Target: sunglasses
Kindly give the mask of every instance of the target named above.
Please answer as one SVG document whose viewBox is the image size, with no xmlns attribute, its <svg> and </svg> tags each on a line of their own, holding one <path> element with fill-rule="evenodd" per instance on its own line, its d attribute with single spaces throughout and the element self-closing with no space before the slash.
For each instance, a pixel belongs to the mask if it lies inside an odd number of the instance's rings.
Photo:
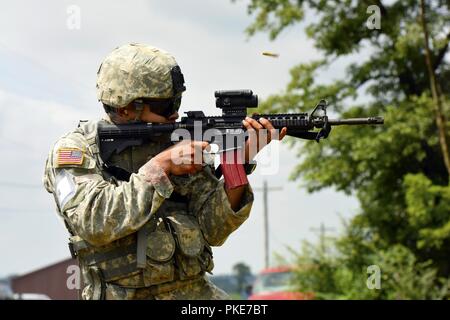
<svg viewBox="0 0 450 320">
<path fill-rule="evenodd" d="M 134 100 L 133 103 L 136 107 L 141 107 L 144 105 L 149 105 L 150 111 L 156 114 L 167 118 L 179 110 L 181 102 L 181 97 L 174 97 L 176 98 L 163 99 L 159 99 L 143 98 Z"/>
</svg>

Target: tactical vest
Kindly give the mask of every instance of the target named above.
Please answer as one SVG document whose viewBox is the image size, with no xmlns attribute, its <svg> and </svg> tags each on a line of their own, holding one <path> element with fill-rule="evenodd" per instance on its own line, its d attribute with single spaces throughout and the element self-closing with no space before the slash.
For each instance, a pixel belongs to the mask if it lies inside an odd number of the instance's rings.
<svg viewBox="0 0 450 320">
<path fill-rule="evenodd" d="M 72 255 L 78 259 L 80 266 L 83 271 L 84 281 L 89 282 L 100 280 L 102 284 L 106 282 L 129 288 L 139 288 L 153 286 L 174 281 L 198 278 L 206 272 L 211 272 L 214 266 L 211 247 L 207 244 L 204 238 L 196 216 L 188 210 L 188 203 L 189 199 L 173 192 L 171 198 L 165 200 L 159 209 L 143 227 L 137 232 L 103 246 L 92 246 L 74 233 L 69 245 Z M 104 164 L 99 155 L 99 149 L 96 139 L 96 123 L 88 122 L 79 124 L 78 132 L 82 133 L 88 142 L 90 151 L 95 157 L 97 164 L 105 179 L 114 183 L 117 178 L 105 169 Z"/>
</svg>

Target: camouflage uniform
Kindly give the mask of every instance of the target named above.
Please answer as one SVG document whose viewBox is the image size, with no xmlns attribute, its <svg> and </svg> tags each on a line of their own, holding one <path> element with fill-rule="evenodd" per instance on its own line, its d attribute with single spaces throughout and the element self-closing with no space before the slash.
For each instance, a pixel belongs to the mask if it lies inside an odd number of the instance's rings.
<svg viewBox="0 0 450 320">
<path fill-rule="evenodd" d="M 106 168 L 100 156 L 96 136 L 98 121 L 80 122 L 77 129 L 65 135 L 56 142 L 49 154 L 46 164 L 44 179 L 45 189 L 54 195 L 57 208 L 71 235 L 70 241 L 72 250 L 77 257 L 82 271 L 84 287 L 82 294 L 82 299 L 226 299 L 227 295 L 206 279 L 205 274 L 214 268 L 211 246 L 219 246 L 248 218 L 253 201 L 251 187 L 247 186 L 237 212 L 232 210 L 225 191 L 223 180 L 218 180 L 214 175 L 212 167 L 208 166 L 196 174 L 177 176 L 168 175 L 159 168 L 149 163 L 150 159 L 172 144 L 168 136 L 161 136 L 141 146 L 128 148 L 119 154 L 115 154 L 107 166 L 119 167 L 132 174 L 123 180 Z M 121 103 L 129 103 L 123 100 L 132 98 L 122 96 Z M 125 69 L 130 65 L 123 64 Z"/>
<path fill-rule="evenodd" d="M 213 265 L 211 246 L 221 246 L 227 237 L 247 219 L 252 205 L 253 197 L 251 189 L 247 187 L 239 209 L 236 213 L 231 209 L 222 180 L 218 180 L 213 174 L 211 167 L 207 166 L 201 172 L 191 175 L 167 177 L 157 166 L 146 171 L 138 169 L 145 167 L 150 159 L 166 146 L 167 141 L 153 142 L 141 147 L 131 148 L 114 157 L 113 163 L 132 172 L 129 181 L 120 181 L 103 169 L 98 153 L 98 147 L 95 141 L 96 122 L 81 123 L 79 128 L 59 139 L 50 153 L 47 161 L 44 181 L 46 189 L 54 195 L 58 210 L 72 235 L 71 240 L 78 255 L 86 286 L 83 292 L 83 299 L 101 298 L 101 296 L 133 299 L 136 295 L 147 298 L 224 298 L 223 293 L 203 279 L 204 272 L 211 272 Z M 61 150 L 78 150 L 84 154 L 82 164 L 57 164 Z M 138 233 L 147 232 L 146 255 L 146 264 L 144 268 L 137 268 L 137 251 Z M 197 289 L 186 292 L 185 285 Z M 157 287 L 163 284 L 167 286 L 166 290 Z"/>
</svg>

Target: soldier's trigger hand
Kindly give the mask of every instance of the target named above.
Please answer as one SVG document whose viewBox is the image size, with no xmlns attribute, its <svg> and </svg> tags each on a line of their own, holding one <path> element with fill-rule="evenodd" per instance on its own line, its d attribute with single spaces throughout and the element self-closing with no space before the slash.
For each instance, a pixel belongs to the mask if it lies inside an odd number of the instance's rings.
<svg viewBox="0 0 450 320">
<path fill-rule="evenodd" d="M 157 155 L 151 160 L 156 165 L 158 165 L 168 174 L 176 175 L 193 174 L 203 169 L 203 150 L 209 145 L 207 142 L 199 141 L 184 140 L 170 147 Z"/>
</svg>

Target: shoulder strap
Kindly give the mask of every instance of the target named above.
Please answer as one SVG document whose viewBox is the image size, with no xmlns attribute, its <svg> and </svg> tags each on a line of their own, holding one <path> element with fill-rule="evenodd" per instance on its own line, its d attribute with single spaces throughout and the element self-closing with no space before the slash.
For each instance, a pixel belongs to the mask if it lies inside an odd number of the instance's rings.
<svg viewBox="0 0 450 320">
<path fill-rule="evenodd" d="M 104 163 L 99 154 L 100 154 L 99 149 L 97 138 L 97 128 L 98 120 L 97 122 L 91 121 L 82 121 L 82 119 L 79 123 L 79 128 L 81 132 L 84 136 L 88 143 L 90 151 L 94 156 L 100 168 L 102 167 Z"/>
</svg>

